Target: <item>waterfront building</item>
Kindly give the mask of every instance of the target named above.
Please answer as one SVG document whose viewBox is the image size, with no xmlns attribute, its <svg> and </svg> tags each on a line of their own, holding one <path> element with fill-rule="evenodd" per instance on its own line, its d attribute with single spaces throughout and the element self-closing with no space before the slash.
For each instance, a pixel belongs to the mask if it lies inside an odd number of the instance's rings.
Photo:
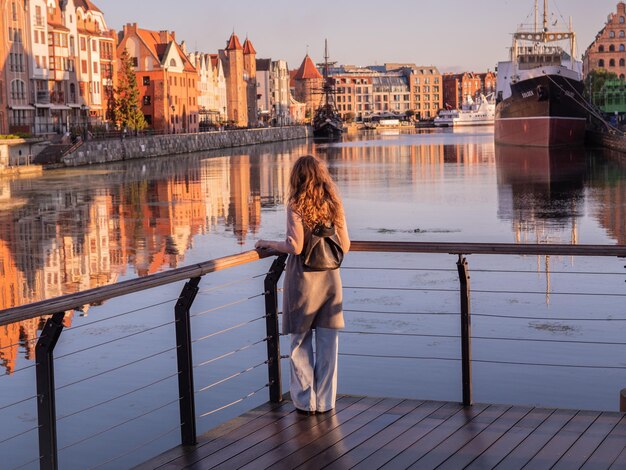
<svg viewBox="0 0 626 470">
<path fill-rule="evenodd" d="M 227 120 L 238 127 L 257 126 L 257 101 L 256 64 L 256 52 L 250 40 L 246 38 L 243 47 L 234 31 L 228 41 L 225 49 L 219 51 L 219 56 L 222 62 L 226 81 L 227 103 Z"/>
<path fill-rule="evenodd" d="M 442 79 L 443 85 L 443 106 L 450 109 L 460 108 L 463 102 L 466 101 L 468 96 L 475 100 L 481 93 L 485 95 L 495 92 L 496 74 L 490 71 L 483 73 L 466 72 L 457 74 L 448 73 L 443 75 Z"/>
<path fill-rule="evenodd" d="M 294 85 L 294 96 L 295 100 L 305 104 L 305 113 L 307 119 L 311 119 L 314 113 L 322 102 L 323 95 L 322 90 L 324 80 L 322 75 L 318 70 L 308 54 L 307 53 L 298 70 L 294 73 L 292 78 Z"/>
<path fill-rule="evenodd" d="M 626 83 L 620 79 L 610 79 L 605 81 L 600 91 L 593 94 L 592 101 L 598 107 L 605 113 L 611 114 L 620 113 L 618 114 L 626 113 Z"/>
<path fill-rule="evenodd" d="M 291 123 L 289 110 L 290 102 L 289 72 L 287 62 L 283 60 L 257 59 L 258 106 L 259 118 L 264 123 L 276 126 L 283 126 Z"/>
<path fill-rule="evenodd" d="M 432 119 L 442 106 L 441 75 L 435 66 L 418 66 L 414 64 L 388 63 L 382 66 L 359 67 L 350 65 L 329 68 L 329 73 L 336 91 L 336 106 L 343 119 L 366 120 L 376 116 L 405 118 L 413 115 L 418 119 Z"/>
<path fill-rule="evenodd" d="M 227 112 L 227 99 L 226 82 L 221 60 L 217 54 L 211 54 L 196 52 L 188 54 L 189 59 L 196 69 L 198 73 L 198 108 L 200 124 L 200 129 L 207 128 L 211 125 L 216 125 L 226 120 Z"/>
<path fill-rule="evenodd" d="M 2 14 L 0 20 L 0 133 L 17 132 L 40 135 L 61 134 L 110 119 L 113 103 L 114 51 L 115 33 L 107 28 L 103 13 L 89 0 L 72 0 L 61 2 L 41 0 L 11 1 L 2 0 Z"/>
<path fill-rule="evenodd" d="M 599 69 L 604 69 L 615 74 L 623 81 L 626 77 L 626 3 L 620 1 L 617 5 L 615 12 L 610 14 L 604 26 L 597 34 L 594 40 L 588 47 L 583 56 L 583 72 L 585 75 L 594 70 Z"/>
<path fill-rule="evenodd" d="M 125 48 L 129 52 L 134 68 L 140 95 L 140 104 L 148 126 L 156 130 L 171 133 L 179 133 L 198 132 L 199 126 L 198 101 L 198 72 L 187 56 L 183 48 L 176 42 L 175 33 L 164 30 L 155 31 L 138 28 L 136 23 L 125 24 L 117 46 L 118 59 Z"/>
</svg>

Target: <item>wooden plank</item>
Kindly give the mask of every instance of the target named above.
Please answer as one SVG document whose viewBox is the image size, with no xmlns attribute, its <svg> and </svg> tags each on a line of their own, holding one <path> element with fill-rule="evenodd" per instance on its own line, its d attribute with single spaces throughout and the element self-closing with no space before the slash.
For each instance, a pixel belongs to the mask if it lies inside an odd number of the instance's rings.
<svg viewBox="0 0 626 470">
<path fill-rule="evenodd" d="M 485 470 L 494 468 L 504 458 L 521 442 L 534 430 L 542 424 L 555 410 L 535 408 L 519 422 L 516 424 L 487 449 L 477 458 L 466 467 L 466 470 Z"/>
<path fill-rule="evenodd" d="M 373 453 L 352 468 L 362 470 L 368 470 L 372 468 L 379 468 L 414 443 L 444 423 L 450 417 L 460 413 L 465 410 L 459 403 L 447 403 L 423 419 L 419 420 L 417 424 L 407 429 L 386 445 Z M 484 406 L 477 405 L 480 409 L 484 409 Z"/>
<path fill-rule="evenodd" d="M 348 452 L 353 449 L 399 420 L 408 412 L 412 410 L 422 402 L 406 401 L 375 418 L 351 433 L 345 433 L 343 438 L 336 443 L 322 451 L 307 461 L 304 465 L 308 468 L 325 468 L 342 457 Z M 353 425 L 360 417 L 365 417 L 365 412 L 349 424 Z M 346 431 L 346 427 L 342 427 L 341 431 Z"/>
<path fill-rule="evenodd" d="M 341 423 L 341 425 L 329 430 L 322 436 L 312 442 L 286 457 L 276 462 L 275 465 L 280 468 L 296 468 L 304 462 L 307 462 L 312 458 L 328 449 L 333 448 L 334 444 L 340 441 L 366 424 L 398 405 L 403 400 L 399 399 L 383 399 L 371 407 L 348 420 Z M 329 458 L 328 453 L 325 458 Z M 335 460 L 332 457 L 330 461 Z"/>
<path fill-rule="evenodd" d="M 622 415 L 621 420 L 592 454 L 582 467 L 583 470 L 590 470 L 600 468 L 608 468 L 616 460 L 619 455 L 626 447 L 626 415 Z"/>
<path fill-rule="evenodd" d="M 240 468 L 244 469 L 255 470 L 261 468 L 267 468 L 296 452 L 310 443 L 318 439 L 339 426 L 343 423 L 365 411 L 381 401 L 381 399 L 364 398 L 336 414 L 330 419 L 324 421 L 318 425 L 315 424 L 304 432 L 300 433 L 295 437 L 284 442 L 280 445 L 272 449 L 254 461 Z M 312 416 L 312 421 L 316 418 Z"/>
<path fill-rule="evenodd" d="M 440 465 L 453 454 L 472 440 L 497 419 L 510 409 L 510 406 L 496 405 L 492 405 L 473 419 L 464 424 L 457 430 L 432 448 L 428 438 L 424 439 L 405 453 L 404 461 L 410 457 L 414 463 L 408 468 L 419 469 L 434 469 Z M 435 443 L 436 439 L 433 438 L 430 442 Z"/>
<path fill-rule="evenodd" d="M 551 468 L 563 455 L 570 447 L 594 422 L 599 416 L 600 412 L 584 411 L 580 411 L 560 430 L 556 434 L 536 455 L 529 460 L 528 464 L 530 467 L 547 468 Z"/>
<path fill-rule="evenodd" d="M 452 455 L 451 455 L 438 467 L 441 469 L 455 470 L 460 468 L 464 468 L 482 454 L 502 436 L 509 432 L 511 428 L 526 416 L 531 410 L 531 408 L 523 407 L 512 407 L 490 424 L 480 433 Z M 482 418 L 485 413 L 480 415 Z"/>
<path fill-rule="evenodd" d="M 290 406 L 290 402 L 283 402 L 278 404 L 266 403 L 259 406 L 237 417 L 219 425 L 206 433 L 198 437 L 198 442 L 197 446 L 201 446 L 248 423 L 253 420 L 283 406 Z M 140 470 L 146 470 L 161 467 L 194 450 L 196 446 L 177 446 L 134 468 Z"/>
<path fill-rule="evenodd" d="M 276 421 L 292 412 L 292 407 L 286 403 L 279 408 L 264 414 L 232 430 L 206 442 L 199 444 L 192 450 L 184 454 L 178 458 L 161 467 L 164 470 L 182 468 L 192 464 L 201 459 L 221 449 L 231 443 L 244 438 L 255 431 Z"/>
<path fill-rule="evenodd" d="M 587 460 L 606 438 L 619 422 L 622 418 L 622 414 L 605 412 L 600 415 L 593 423 L 567 451 L 558 461 L 553 470 L 568 470 L 572 468 L 578 467 Z"/>
<path fill-rule="evenodd" d="M 210 460 L 212 468 L 221 469 L 238 468 L 253 461 L 286 441 L 293 438 L 326 420 L 331 419 L 336 414 L 359 400 L 355 397 L 341 397 L 337 400 L 335 409 L 330 412 L 310 417 L 296 413 L 295 411 L 286 417 L 251 434 L 246 439 L 248 445 L 241 445 L 240 441 L 234 443 L 198 462 L 196 466 L 200 467 L 207 466 L 206 462 Z"/>
<path fill-rule="evenodd" d="M 429 415 L 443 406 L 444 402 L 426 402 L 417 407 L 378 433 L 357 446 L 329 465 L 326 470 L 339 470 L 354 467 L 360 462 L 388 444 Z M 419 404 L 419 402 L 414 402 L 414 404 Z"/>
<path fill-rule="evenodd" d="M 536 429 L 532 431 L 526 439 L 525 439 L 496 466 L 495 469 L 506 470 L 521 469 L 552 437 L 576 415 L 576 411 L 572 410 L 556 410 Z"/>
</svg>

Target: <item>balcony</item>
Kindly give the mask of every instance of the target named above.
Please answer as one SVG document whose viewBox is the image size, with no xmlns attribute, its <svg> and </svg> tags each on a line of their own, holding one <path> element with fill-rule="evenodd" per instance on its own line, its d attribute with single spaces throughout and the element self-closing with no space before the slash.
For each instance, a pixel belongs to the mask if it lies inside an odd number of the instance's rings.
<svg viewBox="0 0 626 470">
<path fill-rule="evenodd" d="M 33 100 L 35 103 L 44 104 L 50 104 L 51 100 L 50 92 L 47 90 L 39 90 L 34 92 L 35 99 Z"/>
</svg>

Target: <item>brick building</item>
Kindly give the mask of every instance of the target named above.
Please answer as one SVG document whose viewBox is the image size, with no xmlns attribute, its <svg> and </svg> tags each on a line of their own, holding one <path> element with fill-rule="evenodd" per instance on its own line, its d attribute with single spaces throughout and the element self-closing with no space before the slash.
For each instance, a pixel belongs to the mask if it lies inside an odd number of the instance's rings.
<svg viewBox="0 0 626 470">
<path fill-rule="evenodd" d="M 292 77 L 294 85 L 294 97 L 297 101 L 305 104 L 305 114 L 310 118 L 320 105 L 322 101 L 322 91 L 324 80 L 322 75 L 318 70 L 308 54 L 307 53 L 296 73 Z"/>
<path fill-rule="evenodd" d="M 594 70 L 599 69 L 605 69 L 616 74 L 623 81 L 626 77 L 626 3 L 619 2 L 616 8 L 616 12 L 610 14 L 604 27 L 599 31 L 594 40 L 584 53 L 583 58 L 583 70 L 585 75 Z"/>
<path fill-rule="evenodd" d="M 466 101 L 468 96 L 474 99 L 481 93 L 485 95 L 495 92 L 496 74 L 489 71 L 485 73 L 466 72 L 458 74 L 447 73 L 443 75 L 443 102 L 445 107 L 452 108 L 460 108 L 463 102 Z"/>
<path fill-rule="evenodd" d="M 257 126 L 257 94 L 256 71 L 256 52 L 250 40 L 246 38 L 243 47 L 234 31 L 227 43 L 226 48 L 218 52 L 223 65 L 226 83 L 227 101 L 227 120 L 240 127 Z"/>
<path fill-rule="evenodd" d="M 175 32 L 161 31 L 154 31 L 138 28 L 136 23 L 124 25 L 117 48 L 118 58 L 125 48 L 128 52 L 134 65 L 140 96 L 141 109 L 150 128 L 170 133 L 183 133 L 198 132 L 199 127 L 198 104 L 198 73 L 180 45 L 175 41 Z"/>
</svg>

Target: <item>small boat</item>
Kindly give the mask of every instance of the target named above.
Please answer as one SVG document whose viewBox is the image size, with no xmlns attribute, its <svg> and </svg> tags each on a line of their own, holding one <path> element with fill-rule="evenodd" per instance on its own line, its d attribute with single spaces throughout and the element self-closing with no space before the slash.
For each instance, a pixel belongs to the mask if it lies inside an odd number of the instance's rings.
<svg viewBox="0 0 626 470">
<path fill-rule="evenodd" d="M 495 116 L 495 103 L 493 100 L 493 94 L 486 96 L 481 94 L 476 102 L 468 95 L 465 101 L 462 105 L 461 109 L 451 109 L 441 110 L 438 115 L 434 120 L 434 125 L 437 127 L 477 126 L 484 125 L 493 125 Z"/>
<path fill-rule="evenodd" d="M 318 137 L 335 138 L 340 137 L 343 132 L 343 122 L 334 105 L 335 97 L 335 88 L 329 75 L 328 49 L 326 40 L 325 44 L 324 71 L 323 75 L 324 79 L 322 92 L 324 96 L 323 103 L 316 111 L 312 121 L 313 132 L 314 136 Z"/>
<path fill-rule="evenodd" d="M 546 147 L 582 144 L 584 140 L 588 105 L 583 97 L 582 62 L 576 59 L 575 34 L 572 29 L 571 20 L 568 30 L 549 30 L 548 21 L 547 0 L 544 0 L 543 27 L 539 27 L 537 2 L 535 2 L 535 22 L 534 29 L 521 29 L 513 34 L 510 61 L 499 62 L 496 90 L 496 110 L 494 134 L 496 143 L 512 145 Z M 559 43 L 570 43 L 568 51 Z"/>
</svg>

